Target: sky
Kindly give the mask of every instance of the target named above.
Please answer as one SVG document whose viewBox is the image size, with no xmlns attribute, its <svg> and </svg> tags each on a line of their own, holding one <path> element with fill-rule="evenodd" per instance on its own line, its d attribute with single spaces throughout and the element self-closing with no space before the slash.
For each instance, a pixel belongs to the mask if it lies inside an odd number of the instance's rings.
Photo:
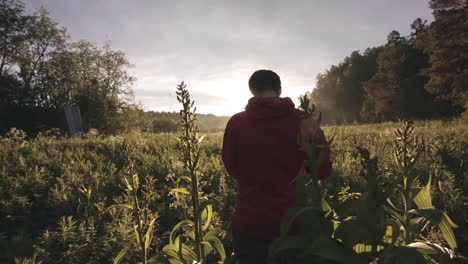
<svg viewBox="0 0 468 264">
<path fill-rule="evenodd" d="M 73 41 L 85 40 L 101 44 L 110 42 L 113 49 L 123 51 L 134 67 L 128 71 L 136 78 L 134 89 L 136 102 L 141 103 L 145 110 L 162 111 L 177 111 L 181 108 L 174 95 L 180 81 L 185 81 L 200 114 L 231 115 L 244 110 L 246 104 L 251 95 L 248 88 L 248 78 L 257 69 L 271 69 L 281 76 L 284 97 L 290 97 L 297 103 L 297 97 L 314 88 L 317 74 L 323 73 L 333 65 L 340 62 L 353 51 L 385 44 L 388 32 L 398 30 L 403 35 L 408 35 L 412 21 L 419 17 L 432 21 L 432 16 L 426 0 L 233 0 L 23 0 L 29 13 L 42 6 L 49 11 L 52 18 L 67 30 Z"/>
</svg>

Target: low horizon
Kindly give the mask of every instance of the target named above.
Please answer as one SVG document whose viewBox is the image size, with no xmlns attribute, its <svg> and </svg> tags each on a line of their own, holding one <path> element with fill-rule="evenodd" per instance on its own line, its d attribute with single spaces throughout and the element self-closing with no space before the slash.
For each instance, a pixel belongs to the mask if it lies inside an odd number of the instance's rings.
<svg viewBox="0 0 468 264">
<path fill-rule="evenodd" d="M 85 40 L 102 44 L 110 41 L 112 48 L 123 51 L 134 66 L 130 72 L 137 79 L 134 85 L 135 101 L 142 104 L 146 111 L 172 112 L 180 110 L 175 95 L 176 86 L 182 81 L 186 82 L 200 113 L 221 116 L 230 116 L 243 110 L 250 95 L 247 84 L 248 79 L 255 70 L 263 68 L 272 69 L 281 76 L 283 88 L 283 96 L 292 98 L 297 103 L 297 97 L 314 89 L 317 74 L 326 72 L 331 65 L 336 65 L 353 51 L 384 44 L 388 33 L 395 29 L 408 36 L 411 22 L 419 17 L 433 21 L 427 1 L 349 1 L 345 3 L 327 2 L 313 3 L 301 0 L 294 5 L 279 1 L 257 1 L 251 3 L 204 1 L 198 4 L 177 2 L 166 3 L 144 1 L 136 4 L 117 0 L 110 7 L 106 1 L 86 2 L 68 2 L 57 0 L 26 0 L 25 4 L 29 14 L 42 7 L 48 10 L 51 17 L 66 29 L 73 40 Z"/>
</svg>

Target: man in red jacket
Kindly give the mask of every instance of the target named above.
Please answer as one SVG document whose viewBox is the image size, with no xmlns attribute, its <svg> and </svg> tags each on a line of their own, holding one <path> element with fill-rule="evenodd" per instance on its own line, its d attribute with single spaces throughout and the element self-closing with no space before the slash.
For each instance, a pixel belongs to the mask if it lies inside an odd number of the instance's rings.
<svg viewBox="0 0 468 264">
<path fill-rule="evenodd" d="M 295 205 L 295 186 L 293 179 L 297 176 L 306 157 L 304 153 L 299 150 L 298 139 L 299 135 L 312 137 L 320 144 L 326 142 L 318 123 L 313 120 L 303 121 L 304 117 L 303 111 L 296 109 L 291 99 L 287 97 L 281 98 L 281 84 L 280 77 L 271 70 L 258 70 L 249 78 L 249 88 L 254 96 L 249 101 L 244 111 L 232 116 L 226 127 L 223 142 L 222 159 L 228 173 L 238 181 L 238 191 L 235 209 L 232 216 L 233 242 L 234 252 L 241 264 L 253 263 L 258 264 L 265 263 L 270 243 L 279 236 L 280 224 L 288 209 Z M 322 163 L 319 169 L 319 178 L 323 179 L 329 176 L 331 169 L 331 162 L 328 153 L 327 157 Z M 301 228 L 296 225 L 292 227 L 292 232 L 297 232 Z"/>
</svg>

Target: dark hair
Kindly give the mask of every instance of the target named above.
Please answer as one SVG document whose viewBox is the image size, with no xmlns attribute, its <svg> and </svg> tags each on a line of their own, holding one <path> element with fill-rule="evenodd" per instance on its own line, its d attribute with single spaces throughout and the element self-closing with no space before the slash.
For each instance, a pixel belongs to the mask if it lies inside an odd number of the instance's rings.
<svg viewBox="0 0 468 264">
<path fill-rule="evenodd" d="M 274 72 L 270 70 L 261 69 L 254 72 L 251 76 L 249 80 L 249 88 L 253 90 L 261 91 L 270 90 L 277 92 L 281 89 L 281 81 L 279 75 Z"/>
</svg>

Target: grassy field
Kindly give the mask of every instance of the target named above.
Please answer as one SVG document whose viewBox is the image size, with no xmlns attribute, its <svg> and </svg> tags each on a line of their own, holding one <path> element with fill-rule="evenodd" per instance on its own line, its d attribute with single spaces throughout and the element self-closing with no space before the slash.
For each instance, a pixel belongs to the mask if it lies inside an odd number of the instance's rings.
<svg viewBox="0 0 468 264">
<path fill-rule="evenodd" d="M 23 259 L 35 257 L 43 263 L 111 263 L 123 248 L 134 245 L 125 258 L 124 263 L 135 263 L 140 261 L 134 235 L 134 217 L 133 212 L 113 205 L 126 203 L 133 198 L 124 186 L 130 160 L 139 178 L 140 187 L 138 195 L 141 207 L 149 213 L 158 214 L 150 249 L 155 254 L 168 241 L 168 233 L 177 222 L 187 217 L 188 207 L 182 199 L 176 199 L 172 189 L 178 187 L 178 180 L 183 171 L 176 134 L 132 134 L 110 137 L 89 136 L 82 138 L 57 138 L 51 133 L 28 141 L 20 131 L 15 131 L 0 139 L 0 253 L 0 263 L 10 263 L 16 258 L 17 263 L 29 263 Z M 433 202 L 436 207 L 446 212 L 459 227 L 455 231 L 461 253 L 467 255 L 468 213 L 467 199 L 468 191 L 468 124 L 464 121 L 421 121 L 415 123 L 415 133 L 423 138 L 425 144 L 424 153 L 415 166 L 421 175 L 422 183 L 431 175 Z M 358 146 L 368 148 L 372 157 L 378 157 L 378 173 L 390 180 L 396 169 L 392 149 L 395 128 L 399 127 L 400 123 L 385 123 L 381 124 L 344 126 L 329 126 L 324 128 L 327 137 L 334 137 L 332 147 L 333 175 L 323 183 L 329 202 L 333 205 L 337 205 L 355 192 L 363 192 L 364 184 Z M 213 225 L 227 231 L 223 243 L 228 253 L 230 248 L 229 217 L 235 200 L 236 184 L 226 173 L 220 160 L 222 133 L 207 135 L 202 144 L 200 162 L 200 188 L 204 195 L 216 203 Z M 439 231 L 431 229 L 421 235 L 432 241 L 444 244 Z"/>
</svg>

